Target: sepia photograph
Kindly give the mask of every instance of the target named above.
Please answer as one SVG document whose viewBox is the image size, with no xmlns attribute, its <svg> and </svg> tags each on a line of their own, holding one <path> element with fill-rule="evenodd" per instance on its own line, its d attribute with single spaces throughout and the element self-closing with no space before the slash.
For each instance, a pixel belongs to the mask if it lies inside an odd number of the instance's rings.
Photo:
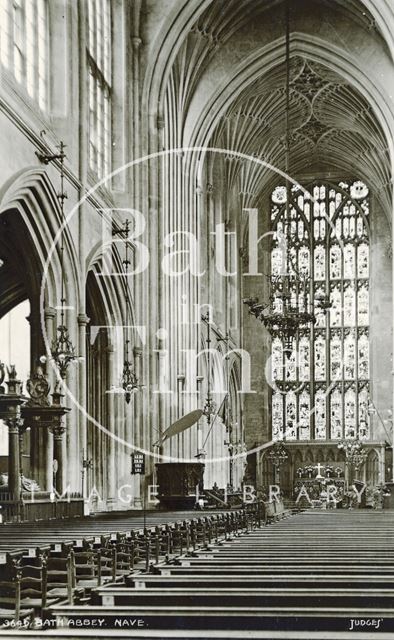
<svg viewBox="0 0 394 640">
<path fill-rule="evenodd" d="M 0 0 L 0 638 L 125 638 L 157 640 L 334 640 L 394 639 L 393 195 L 394 137 L 394 0 Z"/>
</svg>

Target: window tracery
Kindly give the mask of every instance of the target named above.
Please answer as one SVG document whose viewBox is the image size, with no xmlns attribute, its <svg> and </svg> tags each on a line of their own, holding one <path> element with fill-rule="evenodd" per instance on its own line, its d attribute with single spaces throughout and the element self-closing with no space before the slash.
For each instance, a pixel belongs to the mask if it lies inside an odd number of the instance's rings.
<svg viewBox="0 0 394 640">
<path fill-rule="evenodd" d="M 48 80 L 48 5 L 46 0 L 1 0 L 0 5 L 0 60 L 3 67 L 11 72 L 17 82 L 25 87 L 29 96 L 38 103 L 40 109 L 45 110 L 47 106 Z"/>
<path fill-rule="evenodd" d="M 290 357 L 286 358 L 280 338 L 272 336 L 272 372 L 276 387 L 272 397 L 272 439 L 283 438 L 294 440 L 317 439 L 369 438 L 368 398 L 369 387 L 369 189 L 359 180 L 353 182 L 342 182 L 337 185 L 316 184 L 306 192 L 292 186 L 290 207 L 293 237 L 296 241 L 292 259 L 299 275 L 310 277 L 309 297 L 328 293 L 332 306 L 327 313 L 317 312 L 315 326 L 301 329 L 295 341 L 295 348 Z M 271 217 L 274 234 L 271 257 L 272 273 L 279 274 L 283 263 L 283 257 L 279 242 L 286 202 L 286 189 L 280 185 L 272 192 Z M 281 301 L 276 298 L 277 309 Z"/>
<path fill-rule="evenodd" d="M 102 177 L 110 172 L 111 164 L 110 160 L 111 152 L 111 107 L 112 47 L 111 8 L 110 0 L 88 0 L 88 36 L 87 57 L 89 76 L 89 168 L 96 173 L 98 177 Z"/>
</svg>

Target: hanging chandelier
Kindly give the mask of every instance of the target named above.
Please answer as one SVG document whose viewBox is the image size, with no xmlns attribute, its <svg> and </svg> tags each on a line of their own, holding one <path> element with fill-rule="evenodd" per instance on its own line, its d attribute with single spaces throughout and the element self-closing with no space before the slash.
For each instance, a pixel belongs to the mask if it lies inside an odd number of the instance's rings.
<svg viewBox="0 0 394 640">
<path fill-rule="evenodd" d="M 138 383 L 138 379 L 135 370 L 134 362 L 131 362 L 130 353 L 129 324 L 129 317 L 130 303 L 128 279 L 128 268 L 131 263 L 129 259 L 129 245 L 130 221 L 126 220 L 123 228 L 114 231 L 114 235 L 122 235 L 125 241 L 125 257 L 122 263 L 124 267 L 125 289 L 126 321 L 125 331 L 126 329 L 124 348 L 124 360 L 121 381 L 121 387 L 125 396 L 126 403 L 129 404 L 131 400 L 132 394 L 143 386 Z"/>
<path fill-rule="evenodd" d="M 258 298 L 254 297 L 243 299 L 243 303 L 249 307 L 249 312 L 262 322 L 272 336 L 279 336 L 288 358 L 293 349 L 293 342 L 300 330 L 315 324 L 317 320 L 315 308 L 324 313 L 331 307 L 330 298 L 324 294 L 315 295 L 312 304 L 313 292 L 311 284 L 311 278 L 299 272 L 294 257 L 299 244 L 298 238 L 292 230 L 291 189 L 289 177 L 290 163 L 290 31 L 289 0 L 286 1 L 286 82 L 285 86 L 286 106 L 285 112 L 286 122 L 285 151 L 286 196 L 283 232 L 278 237 L 278 246 L 282 251 L 282 264 L 279 275 L 270 276 L 270 293 L 268 302 L 260 303 Z"/>
<path fill-rule="evenodd" d="M 129 404 L 131 400 L 131 396 L 140 386 L 138 383 L 138 379 L 136 375 L 134 370 L 134 366 L 128 359 L 128 351 L 126 357 L 123 368 L 122 377 L 122 387 L 124 391 L 125 395 L 125 401 Z M 126 345 L 130 341 L 126 340 Z"/>
<path fill-rule="evenodd" d="M 64 313 L 62 310 L 62 321 L 56 330 L 57 336 L 53 339 L 51 349 L 51 355 L 59 371 L 61 378 L 65 379 L 68 367 L 72 363 L 78 359 L 75 353 L 75 349 L 69 336 L 67 327 L 64 323 Z"/>
<path fill-rule="evenodd" d="M 60 377 L 64 380 L 66 376 L 69 365 L 78 360 L 74 347 L 70 338 L 65 319 L 66 300 L 65 287 L 64 258 L 64 231 L 65 225 L 64 202 L 67 197 L 64 187 L 64 160 L 66 156 L 64 151 L 65 146 L 62 140 L 58 147 L 60 153 L 52 154 L 44 154 L 36 153 L 39 160 L 45 164 L 56 161 L 60 161 L 60 191 L 56 194 L 60 204 L 62 232 L 61 238 L 60 253 L 61 289 L 60 323 L 57 327 L 51 346 L 51 358 L 59 371 Z M 41 363 L 45 363 L 47 359 L 45 355 L 40 357 Z"/>
<path fill-rule="evenodd" d="M 204 406 L 203 410 L 203 414 L 207 419 L 208 423 L 210 423 L 212 417 L 216 412 L 216 404 L 213 400 L 210 394 L 208 392 Z"/>
</svg>

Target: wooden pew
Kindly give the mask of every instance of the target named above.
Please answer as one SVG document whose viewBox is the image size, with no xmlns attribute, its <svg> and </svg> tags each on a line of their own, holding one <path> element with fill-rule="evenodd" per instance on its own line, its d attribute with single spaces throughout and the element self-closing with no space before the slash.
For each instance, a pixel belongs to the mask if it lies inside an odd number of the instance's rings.
<svg viewBox="0 0 394 640">
<path fill-rule="evenodd" d="M 190 551 L 183 542 L 181 556 L 153 564 L 153 573 L 137 572 L 125 577 L 125 584 L 110 584 L 92 590 L 90 608 L 57 604 L 47 611 L 57 619 L 79 620 L 101 616 L 107 629 L 117 622 L 130 624 L 130 619 L 142 618 L 151 631 L 162 628 L 162 637 L 171 637 L 177 627 L 195 632 L 205 629 L 207 635 L 217 629 L 261 630 L 294 629 L 310 630 L 325 629 L 347 629 L 351 618 L 384 618 L 387 627 L 394 631 L 394 611 L 391 605 L 394 594 L 394 550 L 393 517 L 384 520 L 358 511 L 356 516 L 337 516 L 333 511 L 323 515 L 300 513 L 291 518 L 280 517 L 272 527 L 254 528 L 242 514 L 237 522 L 223 521 L 215 528 L 214 522 L 201 523 L 197 536 L 199 545 L 193 548 L 193 526 L 190 522 Z M 215 536 L 220 527 L 222 536 Z"/>
<path fill-rule="evenodd" d="M 11 620 L 16 623 L 26 619 L 32 620 L 34 615 L 34 608 L 23 603 L 23 584 L 24 574 L 20 559 L 15 559 L 7 558 L 7 562 L 2 565 L 2 571 L 3 579 L 1 584 L 0 601 L 0 621 Z"/>
<path fill-rule="evenodd" d="M 104 521 L 89 523 L 85 522 L 67 523 L 58 531 L 58 523 L 52 523 L 47 529 L 41 521 L 34 530 L 42 546 L 31 548 L 32 530 L 22 525 L 18 532 L 18 548 L 25 542 L 29 547 L 22 550 L 4 554 L 9 564 L 22 562 L 23 567 L 20 581 L 10 577 L 8 587 L 12 592 L 7 602 L 9 606 L 5 615 L 20 619 L 29 603 L 32 608 L 28 610 L 29 615 L 34 615 L 61 599 L 70 605 L 86 603 L 92 589 L 108 582 L 114 583 L 136 571 L 152 571 L 161 562 L 168 561 L 184 553 L 189 554 L 200 548 L 205 549 L 228 542 L 242 532 L 252 531 L 260 522 L 256 507 L 227 514 L 215 514 L 135 531 L 125 530 L 126 522 L 120 521 L 120 531 L 112 532 L 113 523 Z M 7 538 L 1 544 L 9 547 L 16 528 L 7 525 L 4 529 Z M 91 535 L 99 531 L 101 535 Z M 29 562 L 24 563 L 25 556 Z"/>
</svg>

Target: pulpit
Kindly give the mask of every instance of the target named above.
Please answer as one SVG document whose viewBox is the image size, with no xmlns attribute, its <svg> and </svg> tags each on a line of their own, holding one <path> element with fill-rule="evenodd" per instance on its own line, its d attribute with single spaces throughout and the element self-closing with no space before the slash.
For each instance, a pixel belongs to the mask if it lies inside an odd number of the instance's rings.
<svg viewBox="0 0 394 640">
<path fill-rule="evenodd" d="M 177 462 L 175 463 L 160 463 L 156 464 L 157 473 L 158 497 L 161 507 L 166 509 L 185 510 L 194 508 L 198 495 L 202 493 L 203 489 L 203 476 L 205 464 L 198 462 Z"/>
</svg>

